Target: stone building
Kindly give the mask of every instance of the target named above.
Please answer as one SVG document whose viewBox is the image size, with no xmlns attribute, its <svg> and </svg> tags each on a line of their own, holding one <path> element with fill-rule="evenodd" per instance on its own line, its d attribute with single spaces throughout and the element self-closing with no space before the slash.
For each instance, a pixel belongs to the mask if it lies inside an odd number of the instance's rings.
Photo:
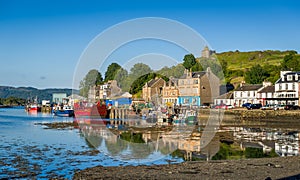
<svg viewBox="0 0 300 180">
<path fill-rule="evenodd" d="M 179 91 L 177 87 L 178 87 L 178 79 L 177 79 L 170 77 L 170 78 L 169 82 L 165 83 L 163 87 L 162 98 L 162 103 L 165 104 L 169 103 L 173 105 L 174 104 L 178 104 L 177 101 L 178 101 Z"/>
<path fill-rule="evenodd" d="M 88 93 L 88 98 L 90 102 L 94 102 L 99 100 L 108 99 L 106 98 L 117 96 L 121 94 L 122 92 L 122 90 L 118 87 L 117 82 L 116 80 L 111 80 L 101 85 L 99 85 L 91 86 Z"/>
<path fill-rule="evenodd" d="M 161 100 L 162 96 L 163 87 L 166 82 L 161 78 L 156 77 L 156 78 L 151 80 L 144 85 L 142 91 L 142 95 L 143 99 L 147 102 L 155 102 L 157 104 L 163 103 L 162 102 Z"/>
<path fill-rule="evenodd" d="M 201 57 L 206 58 L 210 58 L 212 54 L 216 53 L 214 52 L 216 51 L 209 50 L 208 46 L 205 46 L 201 53 Z"/>
<path fill-rule="evenodd" d="M 213 100 L 214 98 L 219 96 L 219 87 L 220 85 L 219 78 L 210 71 L 212 70 L 208 67 L 206 71 L 196 72 L 190 72 L 189 70 L 185 70 L 184 75 L 178 79 L 178 88 L 179 92 L 178 103 L 184 106 L 199 106 L 202 104 L 213 104 Z"/>
</svg>

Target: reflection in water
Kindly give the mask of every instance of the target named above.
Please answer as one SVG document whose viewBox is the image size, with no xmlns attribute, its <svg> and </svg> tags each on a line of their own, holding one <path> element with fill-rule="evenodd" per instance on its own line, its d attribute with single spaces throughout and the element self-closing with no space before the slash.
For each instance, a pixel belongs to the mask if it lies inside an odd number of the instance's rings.
<svg viewBox="0 0 300 180">
<path fill-rule="evenodd" d="M 146 126 L 142 120 L 134 120 L 130 121 L 125 125 L 118 125 L 112 126 L 109 121 L 99 120 L 83 120 L 79 123 L 81 132 L 89 145 L 99 150 L 107 155 L 122 161 L 145 162 L 154 161 L 163 158 L 177 150 L 183 153 L 182 157 L 186 160 L 205 159 L 205 160 L 218 159 L 235 159 L 259 157 L 290 156 L 299 155 L 299 132 L 286 129 L 239 127 L 221 127 L 215 130 L 218 132 L 213 136 L 212 140 L 205 142 L 208 138 L 205 138 L 205 127 L 200 125 L 186 126 Z M 206 145 L 205 147 L 201 143 Z"/>
<path fill-rule="evenodd" d="M 113 126 L 117 128 L 112 128 L 112 125 L 108 121 L 102 120 L 97 120 L 83 119 L 79 121 L 80 131 L 85 138 L 88 144 L 98 149 L 102 152 L 119 160 L 126 161 L 142 162 L 147 161 L 154 161 L 162 158 L 172 153 L 176 150 L 184 151 L 186 160 L 191 160 L 193 155 L 203 158 L 210 158 L 219 151 L 219 139 L 216 135 L 210 143 L 203 142 L 207 144 L 202 150 L 200 147 L 200 139 L 203 129 L 199 126 L 157 126 L 141 126 L 143 120 L 138 120 L 130 121 L 130 125 L 123 125 Z M 134 122 L 140 126 L 131 126 L 135 123 Z"/>
</svg>

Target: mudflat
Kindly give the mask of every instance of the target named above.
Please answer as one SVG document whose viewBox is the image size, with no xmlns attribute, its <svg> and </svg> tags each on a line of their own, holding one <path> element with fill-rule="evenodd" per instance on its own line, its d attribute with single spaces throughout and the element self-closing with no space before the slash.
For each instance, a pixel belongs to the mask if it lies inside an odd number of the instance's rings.
<svg viewBox="0 0 300 180">
<path fill-rule="evenodd" d="M 252 159 L 232 160 L 210 161 L 194 161 L 177 164 L 161 165 L 143 166 L 130 166 L 108 167 L 99 166 L 76 172 L 73 179 L 279 179 L 283 178 L 300 179 L 300 156 L 294 157 L 286 157 L 266 158 Z"/>
</svg>

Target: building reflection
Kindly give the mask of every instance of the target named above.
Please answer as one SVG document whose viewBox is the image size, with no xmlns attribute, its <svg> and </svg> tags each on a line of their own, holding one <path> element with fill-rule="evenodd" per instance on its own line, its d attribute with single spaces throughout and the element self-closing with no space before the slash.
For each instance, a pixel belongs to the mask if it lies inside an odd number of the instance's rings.
<svg viewBox="0 0 300 180">
<path fill-rule="evenodd" d="M 300 146 L 299 139 L 300 136 L 299 131 L 288 129 L 262 128 L 240 127 L 227 127 L 226 130 L 234 132 L 234 141 L 240 143 L 241 148 L 251 147 L 263 149 L 263 152 L 270 152 L 273 148 L 279 156 L 298 156 L 300 151 L 299 144 Z"/>
<path fill-rule="evenodd" d="M 118 126 L 118 128 L 111 128 L 111 124 L 107 124 L 106 122 L 99 120 L 94 120 L 86 119 L 80 121 L 79 124 L 81 134 L 85 139 L 88 145 L 99 150 L 107 155 L 115 157 L 121 160 L 129 161 L 130 160 L 156 160 L 170 154 L 176 150 L 182 151 L 186 160 L 192 160 L 193 156 L 206 159 L 211 159 L 212 156 L 218 152 L 220 142 L 217 135 L 209 144 L 202 148 L 200 140 L 202 133 L 197 126 L 178 126 L 170 128 L 165 127 L 161 128 L 146 127 L 144 128 L 135 128 L 128 126 Z M 142 143 L 138 143 L 128 140 L 122 139 L 122 134 L 130 133 L 133 135 L 141 134 Z"/>
<path fill-rule="evenodd" d="M 273 150 L 280 156 L 295 156 L 299 155 L 299 132 L 286 129 L 239 127 L 221 127 L 217 129 L 215 134 L 212 139 L 208 139 L 209 143 L 203 146 L 203 128 L 197 125 L 193 126 L 175 126 L 159 128 L 143 126 L 143 123 L 136 120 L 130 121 L 126 123 L 118 123 L 113 126 L 109 123 L 104 121 L 86 119 L 79 123 L 81 135 L 84 137 L 88 145 L 99 150 L 108 155 L 123 161 L 152 161 L 160 159 L 178 150 L 183 153 L 184 160 L 192 160 L 195 158 L 210 160 L 217 154 L 220 149 L 220 142 L 224 143 L 237 145 L 242 152 L 249 148 L 256 148 L 260 149 L 265 153 L 269 153 Z M 134 125 L 140 125 L 136 128 Z"/>
</svg>

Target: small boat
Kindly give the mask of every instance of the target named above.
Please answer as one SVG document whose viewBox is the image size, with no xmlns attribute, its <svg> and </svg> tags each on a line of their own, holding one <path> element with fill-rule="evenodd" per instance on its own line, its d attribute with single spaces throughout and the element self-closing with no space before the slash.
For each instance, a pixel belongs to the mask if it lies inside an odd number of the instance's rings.
<svg viewBox="0 0 300 180">
<path fill-rule="evenodd" d="M 185 120 L 187 125 L 196 125 L 197 123 L 197 112 L 193 110 L 188 110 L 186 113 L 185 118 L 186 116 Z"/>
<path fill-rule="evenodd" d="M 65 105 L 65 107 L 64 105 L 62 109 L 57 108 L 59 109 L 53 109 L 53 114 L 57 116 L 64 117 L 74 117 L 74 111 L 72 107 L 67 105 Z"/>
</svg>

